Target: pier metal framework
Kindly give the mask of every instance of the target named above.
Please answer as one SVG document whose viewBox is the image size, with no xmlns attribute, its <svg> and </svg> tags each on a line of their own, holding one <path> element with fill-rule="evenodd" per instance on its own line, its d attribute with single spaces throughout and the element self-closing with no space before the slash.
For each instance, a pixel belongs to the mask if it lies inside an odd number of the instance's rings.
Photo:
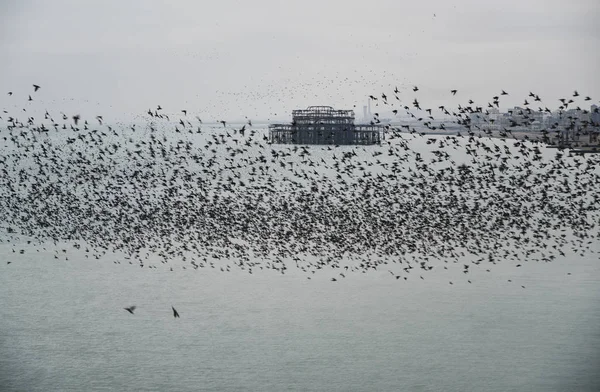
<svg viewBox="0 0 600 392">
<path fill-rule="evenodd" d="M 277 144 L 302 144 L 307 145 L 314 144 L 321 145 L 325 144 L 346 145 L 362 145 L 379 144 L 381 140 L 382 128 L 376 125 L 354 125 L 355 116 L 353 110 L 336 110 L 329 106 L 311 106 L 306 109 L 292 110 L 293 120 L 291 124 L 269 124 L 269 134 L 271 142 Z"/>
</svg>

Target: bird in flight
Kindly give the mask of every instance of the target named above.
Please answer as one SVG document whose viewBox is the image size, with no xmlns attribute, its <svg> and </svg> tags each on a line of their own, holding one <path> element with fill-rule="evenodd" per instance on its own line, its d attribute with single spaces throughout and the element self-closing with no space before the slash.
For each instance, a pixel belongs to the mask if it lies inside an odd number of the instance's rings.
<svg viewBox="0 0 600 392">
<path fill-rule="evenodd" d="M 180 318 L 180 316 L 176 309 L 172 306 L 173 314 L 174 318 Z"/>
<path fill-rule="evenodd" d="M 123 308 L 129 312 L 129 313 L 134 314 L 134 312 L 136 308 L 136 306 L 129 306 L 131 307 Z"/>
<path fill-rule="evenodd" d="M 34 92 L 37 92 L 40 88 L 40 86 L 38 85 L 33 84 L 34 90 Z"/>
<path fill-rule="evenodd" d="M 457 91 L 456 89 L 452 90 L 451 89 L 451 93 L 454 95 L 456 95 Z"/>
</svg>

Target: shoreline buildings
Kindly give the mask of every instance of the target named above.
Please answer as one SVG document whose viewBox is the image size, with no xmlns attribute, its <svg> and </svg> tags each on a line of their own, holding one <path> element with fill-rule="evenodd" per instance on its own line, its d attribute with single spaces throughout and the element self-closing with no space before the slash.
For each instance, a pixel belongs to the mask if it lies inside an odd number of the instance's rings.
<svg viewBox="0 0 600 392">
<path fill-rule="evenodd" d="M 592 105 L 590 110 L 576 108 L 554 112 L 547 109 L 533 110 L 529 108 L 515 107 L 502 114 L 496 107 L 485 111 L 478 111 L 469 114 L 469 126 L 478 130 L 492 132 L 527 132 L 542 133 L 547 143 L 560 146 L 583 145 L 598 145 L 600 141 L 600 111 L 598 105 Z"/>
</svg>

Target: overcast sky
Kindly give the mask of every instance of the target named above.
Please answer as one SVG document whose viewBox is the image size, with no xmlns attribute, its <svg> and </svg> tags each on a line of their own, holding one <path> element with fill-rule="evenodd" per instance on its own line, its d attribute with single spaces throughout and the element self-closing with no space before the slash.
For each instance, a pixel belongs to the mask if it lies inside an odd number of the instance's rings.
<svg viewBox="0 0 600 392">
<path fill-rule="evenodd" d="M 356 109 L 360 115 L 369 95 L 389 94 L 397 86 L 404 104 L 417 97 L 425 107 L 465 104 L 470 98 L 483 106 L 504 88 L 510 95 L 501 103 L 505 107 L 520 104 L 530 90 L 539 94 L 548 108 L 555 109 L 560 97 L 570 96 L 574 89 L 598 102 L 600 95 L 600 1 L 596 0 L 419 0 L 324 0 L 294 1 L 272 0 L 159 1 L 141 0 L 56 0 L 50 1 L 0 0 L 0 89 L 0 110 L 50 110 L 118 118 L 135 117 L 160 104 L 168 113 L 186 109 L 207 121 L 226 119 L 269 119 L 289 117 L 292 109 L 321 104 Z M 27 102 L 34 83 L 43 87 Z M 413 93 L 412 85 L 418 85 L 421 91 Z M 453 98 L 450 89 L 460 90 Z"/>
</svg>

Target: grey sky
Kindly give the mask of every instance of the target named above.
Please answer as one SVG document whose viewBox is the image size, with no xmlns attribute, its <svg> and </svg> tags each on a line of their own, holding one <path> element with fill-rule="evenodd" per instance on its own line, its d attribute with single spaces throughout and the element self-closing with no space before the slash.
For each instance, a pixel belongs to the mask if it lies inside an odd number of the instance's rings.
<svg viewBox="0 0 600 392">
<path fill-rule="evenodd" d="M 148 108 L 161 104 L 169 113 L 185 109 L 207 120 L 288 117 L 292 109 L 318 103 L 347 108 L 357 105 L 357 115 L 370 94 L 389 93 L 398 85 L 404 104 L 416 97 L 428 107 L 463 104 L 470 99 L 483 106 L 503 88 L 511 94 L 502 102 L 504 107 L 520 104 L 530 90 L 539 94 L 547 107 L 556 108 L 559 98 L 570 95 L 575 88 L 597 103 L 600 98 L 600 54 L 600 3 L 596 0 L 507 0 L 503 1 L 455 0 L 404 1 L 400 0 L 242 1 L 104 1 L 58 0 L 50 1 L 0 0 L 0 88 L 0 110 L 49 110 L 124 118 L 143 115 Z M 26 102 L 33 82 L 42 86 L 32 102 Z M 460 90 L 455 98 L 448 93 L 453 88 Z M 420 92 L 412 93 L 411 85 L 419 85 Z"/>
</svg>

